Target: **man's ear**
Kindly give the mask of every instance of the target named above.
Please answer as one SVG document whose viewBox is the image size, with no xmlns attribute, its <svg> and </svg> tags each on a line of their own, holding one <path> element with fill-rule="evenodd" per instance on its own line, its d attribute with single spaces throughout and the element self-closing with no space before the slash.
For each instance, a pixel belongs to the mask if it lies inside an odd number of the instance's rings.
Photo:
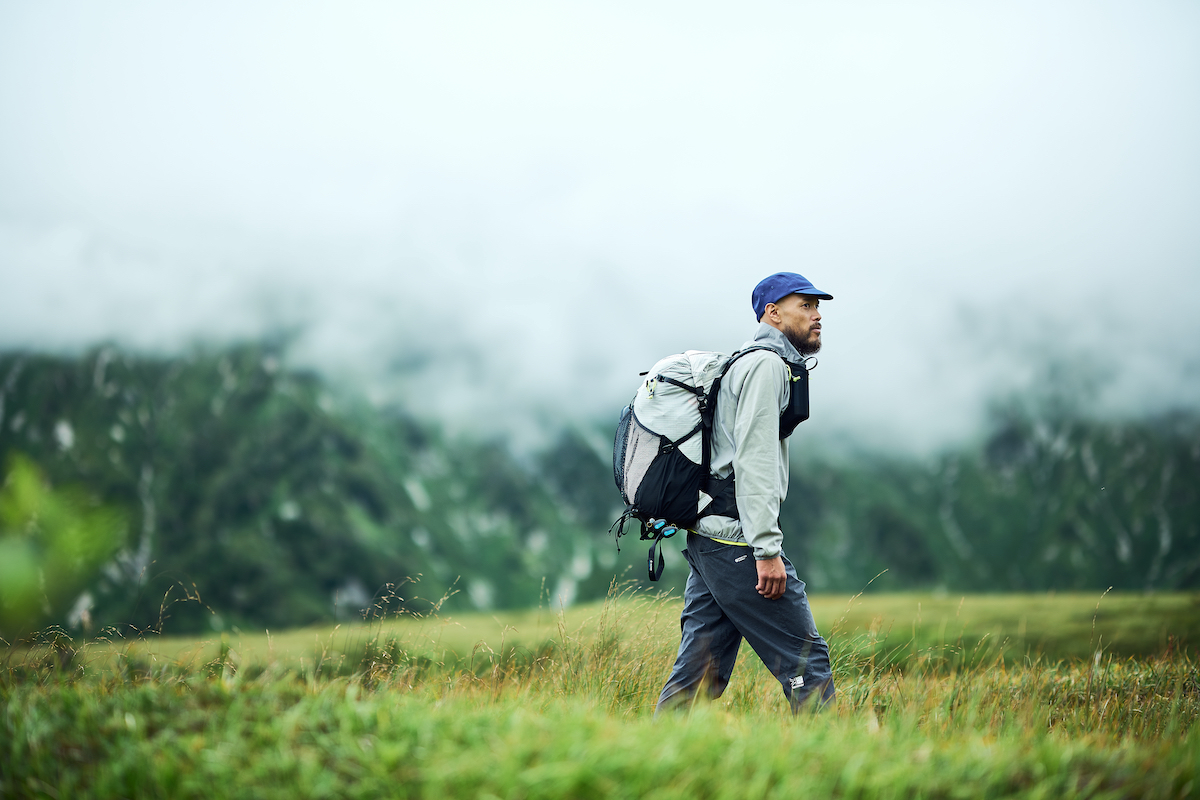
<svg viewBox="0 0 1200 800">
<path fill-rule="evenodd" d="M 774 303 L 769 303 L 764 307 L 764 311 L 762 321 L 770 320 L 778 321 L 778 316 L 777 305 Z"/>
</svg>

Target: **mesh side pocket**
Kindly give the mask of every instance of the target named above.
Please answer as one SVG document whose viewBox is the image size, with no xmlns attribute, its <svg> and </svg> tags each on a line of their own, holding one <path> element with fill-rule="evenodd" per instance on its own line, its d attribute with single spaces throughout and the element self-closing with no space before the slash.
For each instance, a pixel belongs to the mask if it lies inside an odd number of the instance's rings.
<svg viewBox="0 0 1200 800">
<path fill-rule="evenodd" d="M 628 418 L 623 418 L 621 426 L 624 430 L 623 445 L 617 482 L 626 503 L 632 505 L 648 469 L 660 451 L 663 439 L 639 424 L 631 409 Z"/>
<path fill-rule="evenodd" d="M 625 455 L 628 443 L 629 428 L 632 417 L 632 404 L 623 409 L 615 434 L 613 460 L 614 477 L 617 488 L 624 494 Z"/>
</svg>

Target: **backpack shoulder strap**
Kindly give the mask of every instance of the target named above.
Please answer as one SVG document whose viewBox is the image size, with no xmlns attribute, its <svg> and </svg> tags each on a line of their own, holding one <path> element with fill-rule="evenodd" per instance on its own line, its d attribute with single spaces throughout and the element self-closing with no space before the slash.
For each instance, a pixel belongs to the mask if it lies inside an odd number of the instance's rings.
<svg viewBox="0 0 1200 800">
<path fill-rule="evenodd" d="M 734 352 L 725 363 L 706 394 L 699 398 L 700 402 L 702 433 L 702 459 L 703 475 L 708 477 L 711 463 L 711 441 L 716 409 L 721 385 L 725 376 L 735 361 L 752 352 L 765 350 L 775 353 L 773 349 L 764 345 L 754 345 Z"/>
</svg>

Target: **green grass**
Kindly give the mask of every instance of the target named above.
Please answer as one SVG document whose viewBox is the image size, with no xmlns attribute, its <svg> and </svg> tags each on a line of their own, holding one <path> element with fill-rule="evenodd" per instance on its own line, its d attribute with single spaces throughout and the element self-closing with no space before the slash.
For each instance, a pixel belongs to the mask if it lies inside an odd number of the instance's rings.
<svg viewBox="0 0 1200 800">
<path fill-rule="evenodd" d="M 839 700 L 826 712 L 790 717 L 778 685 L 752 655 L 746 652 L 724 697 L 663 718 L 652 718 L 653 704 L 678 646 L 678 600 L 632 597 L 566 611 L 392 620 L 374 624 L 221 637 L 57 644 L 10 653 L 0 676 L 0 797 L 863 797 L 1180 797 L 1200 794 L 1200 671 L 1194 650 L 1200 611 L 1194 595 L 1100 596 L 872 596 L 813 599 L 814 612 L 834 651 Z"/>
<path fill-rule="evenodd" d="M 1043 594 L 958 596 L 904 593 L 809 598 L 819 627 L 832 644 L 894 662 L 937 653 L 952 661 L 1002 656 L 1009 663 L 1035 656 L 1044 660 L 1087 659 L 1100 650 L 1105 656 L 1150 656 L 1175 650 L 1200 653 L 1200 594 Z M 530 651 L 561 636 L 587 639 L 607 616 L 633 614 L 637 624 L 617 632 L 628 637 L 631 630 L 676 645 L 680 599 L 622 596 L 617 599 L 555 611 L 544 608 L 507 612 L 422 616 L 404 615 L 379 622 L 332 625 L 282 631 L 236 631 L 199 637 L 149 636 L 132 639 L 104 638 L 88 643 L 78 656 L 94 667 L 110 666 L 117 657 L 135 660 L 150 668 L 159 663 L 194 665 L 210 662 L 224 650 L 246 664 L 292 664 L 338 661 L 361 654 L 368 641 L 399 643 L 409 654 L 448 664 L 512 649 Z"/>
</svg>

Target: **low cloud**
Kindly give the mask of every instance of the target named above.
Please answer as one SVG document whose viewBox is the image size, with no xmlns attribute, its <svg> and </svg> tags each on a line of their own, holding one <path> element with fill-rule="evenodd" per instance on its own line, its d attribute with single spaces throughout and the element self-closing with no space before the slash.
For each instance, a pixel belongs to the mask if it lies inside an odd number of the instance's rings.
<svg viewBox="0 0 1200 800">
<path fill-rule="evenodd" d="M 1199 317 L 1187 306 L 1200 289 L 1200 154 L 1200 13 L 1174 3 L 1153 3 L 1131 11 L 1080 4 L 966 10 L 922 3 L 894 12 L 764 4 L 735 14 L 712 6 L 649 10 L 619 7 L 461 4 L 418 11 L 362 2 L 327 8 L 214 5 L 201 14 L 120 2 L 62 17 L 36 7 L 0 4 L 0 347 L 72 350 L 109 340 L 152 352 L 289 331 L 294 361 L 463 429 L 530 437 L 550 423 L 611 418 L 656 358 L 685 348 L 733 350 L 754 332 L 748 294 L 756 281 L 775 270 L 800 270 L 831 293 L 809 435 L 921 450 L 976 434 L 991 399 L 1041 391 L 1060 363 L 1092 376 L 1084 401 L 1106 414 L 1200 405 Z"/>
</svg>

